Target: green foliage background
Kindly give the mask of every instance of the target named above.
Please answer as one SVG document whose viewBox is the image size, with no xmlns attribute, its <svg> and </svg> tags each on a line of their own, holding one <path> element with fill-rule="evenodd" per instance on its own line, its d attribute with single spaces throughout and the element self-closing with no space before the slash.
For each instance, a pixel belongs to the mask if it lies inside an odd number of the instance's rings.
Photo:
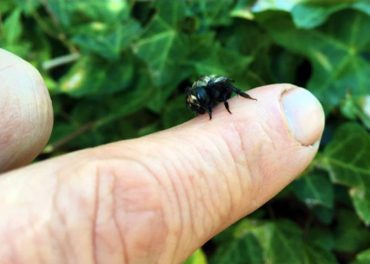
<svg viewBox="0 0 370 264">
<path fill-rule="evenodd" d="M 246 89 L 270 83 L 287 82 L 306 87 L 318 97 L 324 106 L 327 117 L 327 124 L 319 154 L 306 173 L 265 206 L 220 234 L 193 255 L 186 263 L 352 263 L 361 264 L 370 263 L 370 136 L 370 0 L 332 0 L 262 0 L 258 1 L 240 0 L 159 0 L 155 1 L 93 0 L 0 0 L 0 46 L 17 54 L 34 64 L 42 72 L 52 96 L 55 114 L 55 127 L 49 144 L 44 151 L 43 158 L 122 139 L 140 136 L 176 125 L 192 117 L 184 105 L 184 88 L 199 76 L 212 73 L 225 75 L 237 80 L 237 86 Z"/>
</svg>

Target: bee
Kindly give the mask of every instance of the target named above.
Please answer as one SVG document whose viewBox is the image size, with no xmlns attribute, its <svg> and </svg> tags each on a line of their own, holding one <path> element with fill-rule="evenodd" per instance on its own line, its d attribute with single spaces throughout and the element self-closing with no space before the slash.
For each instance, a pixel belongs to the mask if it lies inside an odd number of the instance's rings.
<svg viewBox="0 0 370 264">
<path fill-rule="evenodd" d="M 226 109 L 231 115 L 231 112 L 227 100 L 235 93 L 245 98 L 253 100 L 258 100 L 253 98 L 246 93 L 237 88 L 231 83 L 234 81 L 229 78 L 222 76 L 211 75 L 209 76 L 205 76 L 194 82 L 193 85 L 186 90 L 186 105 L 193 111 L 197 114 L 203 114 L 207 112 L 211 121 L 212 117 L 212 109 L 221 102 L 223 102 Z"/>
</svg>

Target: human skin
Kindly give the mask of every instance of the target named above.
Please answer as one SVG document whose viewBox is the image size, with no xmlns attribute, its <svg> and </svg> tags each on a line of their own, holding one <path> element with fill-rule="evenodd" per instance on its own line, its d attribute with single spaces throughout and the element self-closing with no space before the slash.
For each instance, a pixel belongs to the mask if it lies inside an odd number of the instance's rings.
<svg viewBox="0 0 370 264">
<path fill-rule="evenodd" d="M 239 219 L 259 208 L 299 175 L 309 164 L 317 151 L 324 125 L 324 117 L 321 105 L 308 91 L 289 84 L 278 84 L 261 87 L 247 91 L 257 102 L 236 97 L 229 100 L 231 115 L 221 105 L 215 108 L 211 122 L 206 115 L 199 116 L 179 126 L 137 139 L 126 140 L 75 152 L 45 161 L 27 165 L 42 150 L 48 139 L 52 126 L 52 106 L 49 96 L 40 76 L 32 66 L 6 51 L 0 50 L 0 144 L 1 148 L 0 159 L 0 223 L 0 259 L 2 264 L 15 263 L 121 263 L 180 263 L 212 237 Z"/>
</svg>

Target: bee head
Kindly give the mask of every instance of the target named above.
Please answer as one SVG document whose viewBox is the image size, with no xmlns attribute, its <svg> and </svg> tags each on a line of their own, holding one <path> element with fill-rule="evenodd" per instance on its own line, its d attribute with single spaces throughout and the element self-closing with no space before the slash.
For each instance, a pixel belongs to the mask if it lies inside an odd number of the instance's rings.
<svg viewBox="0 0 370 264">
<path fill-rule="evenodd" d="M 187 89 L 186 103 L 189 108 L 193 111 L 199 114 L 203 114 L 207 111 L 208 103 L 209 99 L 204 86 L 194 86 L 191 88 Z"/>
</svg>

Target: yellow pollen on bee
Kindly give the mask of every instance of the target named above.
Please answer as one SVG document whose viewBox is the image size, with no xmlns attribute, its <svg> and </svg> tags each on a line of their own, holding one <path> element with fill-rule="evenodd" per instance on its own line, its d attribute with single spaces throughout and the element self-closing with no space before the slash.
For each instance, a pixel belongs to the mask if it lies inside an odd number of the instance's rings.
<svg viewBox="0 0 370 264">
<path fill-rule="evenodd" d="M 192 103 L 196 102 L 197 100 L 197 98 L 193 95 L 192 94 L 189 98 L 189 102 Z"/>
</svg>

